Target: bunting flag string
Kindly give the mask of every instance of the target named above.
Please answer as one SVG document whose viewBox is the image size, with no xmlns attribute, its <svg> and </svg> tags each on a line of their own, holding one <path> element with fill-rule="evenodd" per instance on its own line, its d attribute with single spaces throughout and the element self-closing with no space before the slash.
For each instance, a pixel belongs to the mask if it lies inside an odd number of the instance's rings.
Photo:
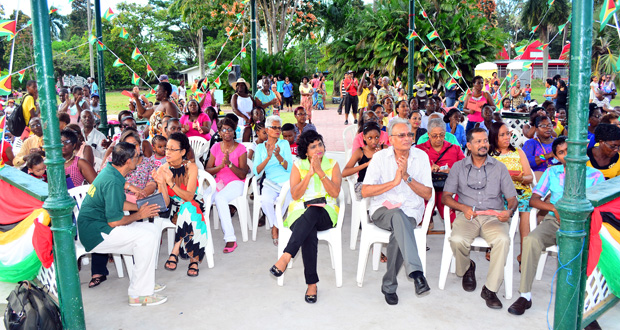
<svg viewBox="0 0 620 330">
<path fill-rule="evenodd" d="M 132 84 L 137 85 L 138 85 L 140 80 L 144 82 L 145 85 L 149 87 L 150 90 L 153 90 L 153 87 L 144 79 L 133 70 L 126 62 L 122 61 L 119 56 L 110 49 L 106 47 L 106 51 L 107 49 L 116 59 L 113 65 L 115 67 L 119 67 L 123 66 L 130 70 L 132 73 Z"/>
<path fill-rule="evenodd" d="M 210 62 L 209 62 L 208 66 L 213 69 L 217 66 L 217 62 L 224 48 L 228 42 L 232 35 L 232 34 L 239 23 L 245 15 L 246 11 L 245 10 L 240 14 L 242 15 L 236 15 L 237 19 L 234 25 L 227 34 L 227 37 L 223 44 L 220 48 L 220 50 L 214 61 Z M 242 52 L 245 48 L 246 47 L 242 47 Z M 235 58 L 237 57 L 236 55 Z"/>
<path fill-rule="evenodd" d="M 434 68 L 433 70 L 436 72 L 440 72 L 442 70 L 447 70 L 443 64 L 441 62 L 435 55 L 428 47 L 422 38 L 417 38 L 422 42 L 423 46 L 419 52 L 423 52 L 430 51 L 430 53 L 438 63 Z M 451 75 L 452 80 L 447 81 L 451 83 L 453 79 L 455 81 L 454 82 L 458 87 L 461 91 L 465 92 L 465 91 L 459 83 L 454 79 L 453 75 Z M 456 73 L 457 72 L 460 76 L 460 72 L 457 67 Z M 451 84 L 450 89 L 452 86 Z"/>
<path fill-rule="evenodd" d="M 607 23 L 614 14 L 618 9 L 615 4 L 615 0 L 605 0 L 602 6 L 600 14 L 600 31 L 602 31 Z"/>
<path fill-rule="evenodd" d="M 25 74 L 25 71 L 36 66 L 36 64 L 33 64 L 29 66 L 22 69 L 21 70 L 12 72 L 11 75 L 21 74 L 20 75 L 20 82 L 21 82 L 23 78 L 23 74 Z M 87 42 L 86 42 L 79 45 L 66 50 L 66 51 L 55 54 L 52 58 L 65 54 L 65 55 L 70 51 L 86 45 L 89 43 Z"/>
<path fill-rule="evenodd" d="M 251 44 L 251 40 L 249 40 L 235 56 L 230 61 L 226 68 L 220 72 L 214 81 L 214 82 L 219 89 L 220 83 L 220 76 L 225 72 L 230 71 L 228 70 L 229 66 L 232 70 L 232 64 L 236 58 L 237 59 L 240 56 L 248 45 Z M 206 77 L 203 82 L 203 86 L 201 87 L 205 88 L 205 83 L 207 80 Z"/>
</svg>

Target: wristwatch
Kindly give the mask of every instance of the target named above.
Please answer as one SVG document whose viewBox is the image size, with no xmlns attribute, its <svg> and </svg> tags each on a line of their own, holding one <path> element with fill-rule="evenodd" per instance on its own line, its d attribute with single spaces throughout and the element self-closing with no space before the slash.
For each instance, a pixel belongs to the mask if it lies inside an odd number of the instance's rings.
<svg viewBox="0 0 620 330">
<path fill-rule="evenodd" d="M 232 162 L 230 163 L 229 163 L 228 167 L 231 168 L 232 168 L 233 164 Z"/>
<path fill-rule="evenodd" d="M 406 180 L 407 185 L 408 184 L 412 182 L 413 180 L 414 179 L 410 176 L 409 175 L 407 179 Z"/>
</svg>

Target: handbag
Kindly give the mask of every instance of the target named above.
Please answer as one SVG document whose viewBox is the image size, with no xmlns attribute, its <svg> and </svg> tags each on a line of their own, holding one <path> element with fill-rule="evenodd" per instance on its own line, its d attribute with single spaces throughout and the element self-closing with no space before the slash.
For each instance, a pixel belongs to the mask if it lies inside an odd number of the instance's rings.
<svg viewBox="0 0 620 330">
<path fill-rule="evenodd" d="M 433 186 L 436 191 L 442 191 L 444 187 L 446 179 L 447 179 L 448 175 L 447 173 L 437 172 L 432 172 L 432 178 Z M 451 146 L 443 151 L 435 162 L 436 163 L 438 163 L 445 154 L 452 146 Z"/>
</svg>

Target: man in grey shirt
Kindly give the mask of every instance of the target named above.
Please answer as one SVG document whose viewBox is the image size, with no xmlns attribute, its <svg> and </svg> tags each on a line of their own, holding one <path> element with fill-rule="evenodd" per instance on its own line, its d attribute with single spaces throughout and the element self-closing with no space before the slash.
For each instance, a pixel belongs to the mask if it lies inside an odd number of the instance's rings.
<svg viewBox="0 0 620 330">
<path fill-rule="evenodd" d="M 487 155 L 489 146 L 487 132 L 481 128 L 474 128 L 467 133 L 467 147 L 472 155 L 455 163 L 451 169 L 443 190 L 442 203 L 458 212 L 452 227 L 452 234 L 449 240 L 456 262 L 456 274 L 463 277 L 462 283 L 464 290 L 470 292 L 476 290 L 475 264 L 469 257 L 471 244 L 476 237 L 481 236 L 488 242 L 492 249 L 487 279 L 481 293 L 482 298 L 486 301 L 487 306 L 494 309 L 501 309 L 502 305 L 496 294 L 503 281 L 504 269 L 510 243 L 508 223 L 518 206 L 516 190 L 506 166 L 494 158 Z M 504 210 L 504 197 L 508 203 L 508 209 Z M 458 203 L 452 196 L 456 193 L 459 197 Z"/>
</svg>

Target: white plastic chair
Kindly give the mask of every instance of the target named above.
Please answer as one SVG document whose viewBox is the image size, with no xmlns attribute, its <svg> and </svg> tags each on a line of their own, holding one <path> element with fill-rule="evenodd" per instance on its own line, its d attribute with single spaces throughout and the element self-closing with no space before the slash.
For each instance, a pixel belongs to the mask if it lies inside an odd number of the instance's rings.
<svg viewBox="0 0 620 330">
<path fill-rule="evenodd" d="M 195 160 L 198 167 L 202 170 L 204 169 L 204 165 L 202 163 L 201 158 L 207 154 L 209 150 L 209 141 L 199 136 L 192 136 L 188 138 L 193 151 L 195 156 Z"/>
<path fill-rule="evenodd" d="M 380 228 L 370 222 L 368 212 L 369 198 L 365 198 L 360 204 L 360 214 L 359 219 L 361 220 L 362 228 L 357 274 L 357 285 L 362 288 L 367 263 L 370 246 L 374 244 L 373 249 L 373 270 L 378 271 L 381 252 L 381 248 L 382 244 L 388 244 L 391 232 Z M 419 257 L 423 267 L 423 271 L 426 275 L 426 249 L 427 233 L 435 204 L 435 190 L 432 188 L 432 194 L 426 205 L 422 221 L 414 230 L 415 239 Z"/>
<path fill-rule="evenodd" d="M 348 186 L 349 194 L 351 202 L 351 227 L 350 250 L 355 250 L 356 249 L 358 234 L 359 234 L 362 212 L 361 212 L 363 201 L 358 201 L 355 192 L 356 175 L 352 175 L 345 178 L 345 180 Z"/>
<path fill-rule="evenodd" d="M 77 202 L 73 209 L 73 215 L 76 221 L 77 221 L 82 203 L 91 185 L 82 185 L 68 190 L 69 195 Z M 123 261 L 121 258 L 120 254 L 113 254 L 113 257 L 118 276 L 120 278 L 124 277 L 124 272 L 122 263 Z M 76 259 L 89 253 L 85 249 L 80 241 L 78 236 L 77 240 L 75 241 Z M 132 272 L 133 268 L 133 256 L 122 256 L 126 264 L 128 277 L 132 278 L 131 277 Z M 85 262 L 84 265 L 86 265 L 89 263 Z M 132 264 L 127 264 L 130 262 Z"/>
<path fill-rule="evenodd" d="M 541 280 L 549 251 L 557 254 L 559 250 L 558 245 L 554 245 L 547 248 L 543 251 L 538 263 L 537 268 L 536 274 L 535 276 L 536 280 Z M 530 234 L 537 226 L 538 222 L 537 217 L 539 210 L 535 208 L 531 208 L 530 215 Z"/>
<path fill-rule="evenodd" d="M 318 231 L 317 236 L 319 240 L 323 240 L 328 242 L 330 248 L 331 264 L 333 269 L 335 269 L 336 283 L 337 288 L 342 286 L 342 223 L 344 222 L 345 206 L 346 206 L 342 190 L 337 199 L 339 206 L 338 218 L 336 227 L 323 231 Z M 276 200 L 276 216 L 279 228 L 278 258 L 281 257 L 288 242 L 292 234 L 291 230 L 283 226 L 283 205 L 290 189 L 290 182 L 286 181 L 283 185 L 280 194 Z M 278 286 L 283 286 L 284 274 L 277 279 Z M 292 268 L 293 260 L 292 258 L 287 268 Z"/>
<path fill-rule="evenodd" d="M 348 156 L 347 160 L 350 158 L 353 141 L 355 137 L 357 134 L 357 129 L 358 129 L 357 125 L 351 125 L 344 129 L 342 135 L 343 133 L 343 141 L 345 150 L 345 154 Z"/>
<path fill-rule="evenodd" d="M 229 202 L 229 205 L 233 205 L 237 210 L 240 223 L 240 227 L 242 234 L 242 238 L 244 242 L 248 242 L 248 229 L 252 229 L 249 222 L 251 220 L 248 199 L 248 193 L 252 176 L 252 174 L 248 173 L 245 179 L 244 184 L 244 189 L 242 195 L 233 200 Z M 218 213 L 214 210 L 213 214 L 214 224 L 214 229 L 219 229 L 219 217 Z M 205 172 L 206 175 L 215 181 L 209 173 Z M 215 208 L 215 204 L 211 205 Z"/>
<path fill-rule="evenodd" d="M 439 289 L 443 290 L 447 279 L 448 271 L 455 273 L 456 269 L 454 256 L 450 245 L 449 238 L 451 235 L 450 212 L 450 208 L 444 205 L 445 236 L 439 277 Z M 514 238 L 516 231 L 519 226 L 519 212 L 515 212 L 511 220 L 509 228 L 509 240 L 510 238 L 509 250 L 506 259 L 504 270 L 504 282 L 506 293 L 506 299 L 511 299 L 512 297 L 514 253 Z M 474 239 L 470 247 L 477 247 L 485 250 L 491 246 L 481 237 L 479 236 Z"/>
<path fill-rule="evenodd" d="M 202 196 L 205 210 L 203 213 L 203 219 L 207 227 L 207 237 L 208 241 L 205 256 L 207 260 L 208 268 L 214 268 L 214 249 L 212 236 L 209 217 L 212 197 L 214 190 L 206 191 L 206 188 L 210 186 L 215 187 L 216 185 L 215 180 L 205 170 L 198 170 L 198 191 Z M 168 243 L 168 254 L 171 254 L 174 246 L 176 225 L 171 222 L 170 218 L 166 218 L 156 217 L 154 223 L 161 227 L 161 231 L 166 230 Z M 158 248 L 158 257 L 161 243 Z"/>
</svg>

